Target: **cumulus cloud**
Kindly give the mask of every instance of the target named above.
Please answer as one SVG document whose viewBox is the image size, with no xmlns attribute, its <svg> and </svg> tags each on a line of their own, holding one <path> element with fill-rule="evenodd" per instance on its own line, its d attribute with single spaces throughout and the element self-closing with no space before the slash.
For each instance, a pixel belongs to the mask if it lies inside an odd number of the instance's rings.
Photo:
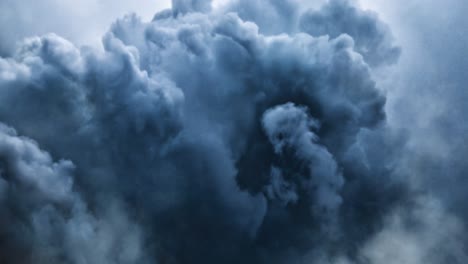
<svg viewBox="0 0 468 264">
<path fill-rule="evenodd" d="M 410 208 L 399 208 L 391 214 L 386 221 L 386 227 L 382 230 L 366 243 L 362 250 L 362 257 L 372 263 L 401 263 L 403 262 L 412 264 L 433 263 L 443 263 L 447 262 L 456 263 L 463 263 L 468 257 L 463 236 L 465 232 L 464 227 L 460 220 L 444 210 L 439 202 L 429 197 L 423 197 L 414 202 L 416 207 Z"/>
<path fill-rule="evenodd" d="M 0 56 L 12 55 L 23 38 L 50 33 L 56 33 L 81 45 L 86 45 L 99 46 L 102 34 L 106 32 L 111 22 L 119 17 L 131 12 L 136 12 L 145 19 L 150 19 L 156 10 L 169 7 L 171 1 L 161 0 L 156 1 L 150 0 L 141 0 L 136 4 L 130 1 L 122 0 L 82 0 L 78 3 L 72 0 L 30 0 L 26 1 L 2 0 L 0 3 L 0 37 L 2 40 L 0 43 Z"/>
<path fill-rule="evenodd" d="M 91 262 L 110 263 L 133 263 L 143 260 L 139 229 L 129 221 L 116 205 L 99 211 L 96 215 L 90 210 L 80 194 L 75 191 L 73 187 L 75 165 L 66 159 L 54 162 L 50 154 L 40 149 L 34 140 L 19 136 L 15 130 L 0 123 L 0 211 L 2 215 L 0 233 L 0 244 L 2 248 L 0 255 L 0 260 L 5 263 L 87 263 Z"/>
<path fill-rule="evenodd" d="M 327 35 L 335 37 L 341 34 L 347 34 L 352 36 L 356 44 L 356 48 L 369 64 L 374 65 L 393 63 L 398 59 L 401 49 L 393 44 L 393 37 L 387 25 L 380 21 L 377 13 L 370 11 L 363 11 L 349 0 L 331 0 L 320 9 L 306 12 L 300 19 L 300 26 L 302 30 L 312 35 Z"/>
<path fill-rule="evenodd" d="M 312 214 L 321 217 L 326 225 L 332 224 L 341 203 L 340 190 L 343 184 L 343 179 L 338 170 L 337 165 L 332 156 L 325 148 L 317 144 L 318 140 L 317 136 L 309 130 L 319 127 L 316 121 L 308 117 L 305 109 L 296 107 L 290 103 L 274 108 L 267 111 L 263 118 L 263 126 L 276 155 L 291 156 L 289 157 L 282 157 L 281 160 L 295 162 L 300 164 L 297 172 L 293 171 L 289 171 L 293 165 L 288 163 L 279 165 L 285 166 L 287 171 L 283 171 L 280 167 L 274 167 L 272 173 L 276 180 L 272 182 L 276 195 L 282 196 L 281 191 L 293 192 L 294 202 L 297 202 L 300 198 L 305 203 L 311 203 Z M 282 179 L 285 183 L 280 182 Z M 284 202 L 291 202 L 287 200 Z"/>
<path fill-rule="evenodd" d="M 210 11 L 211 7 L 211 1 L 209 0 L 173 0 L 172 3 L 172 9 L 175 14 L 175 15 L 182 14 L 190 12 L 205 12 Z"/>
<path fill-rule="evenodd" d="M 405 161 L 399 154 L 405 147 L 405 138 L 386 125 L 385 98 L 374 78 L 375 73 L 396 62 L 400 52 L 389 29 L 376 14 L 362 10 L 352 1 L 331 0 L 318 9 L 308 9 L 298 1 L 233 1 L 216 9 L 206 0 L 173 0 L 171 9 L 159 12 L 147 23 L 135 15 L 128 15 L 114 22 L 103 38 L 103 48 L 81 47 L 53 33 L 24 40 L 12 56 L 0 58 L 0 121 L 13 127 L 2 126 L 0 146 L 0 210 L 7 212 L 0 235 L 0 246 L 8 249 L 1 257 L 7 263 L 87 263 L 296 263 L 324 262 L 377 263 L 383 261 L 378 252 L 390 248 L 388 233 L 395 229 L 417 240 L 424 238 L 407 230 L 397 222 L 387 220 L 397 211 L 421 195 L 406 178 Z M 410 214 L 408 219 L 428 223 L 421 230 L 428 233 L 436 223 L 424 222 L 425 214 Z M 432 245 L 420 248 L 425 252 L 445 241 L 437 238 Z M 15 243 L 4 244 L 13 235 Z M 447 215 L 442 207 L 440 217 Z"/>
</svg>

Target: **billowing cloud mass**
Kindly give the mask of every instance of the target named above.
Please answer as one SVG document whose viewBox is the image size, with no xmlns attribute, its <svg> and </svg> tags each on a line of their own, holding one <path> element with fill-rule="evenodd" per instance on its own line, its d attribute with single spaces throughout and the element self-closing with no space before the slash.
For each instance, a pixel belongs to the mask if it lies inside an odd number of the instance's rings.
<svg viewBox="0 0 468 264">
<path fill-rule="evenodd" d="M 4 263 L 124 263 L 134 263 L 140 260 L 140 233 L 139 228 L 130 222 L 125 216 L 121 214 L 116 204 L 111 204 L 94 214 L 82 198 L 73 188 L 73 175 L 75 168 L 74 164 L 67 160 L 53 161 L 50 154 L 40 149 L 35 142 L 30 139 L 18 136 L 16 130 L 1 124 L 0 129 L 0 154 L 1 158 L 0 183 L 0 209 L 2 217 L 0 221 L 2 225 L 0 240 L 1 247 L 0 260 Z"/>
<path fill-rule="evenodd" d="M 298 1 L 234 0 L 214 9 L 209 0 L 172 0 L 172 8 L 156 13 L 152 21 L 144 21 L 135 15 L 128 15 L 114 22 L 102 40 L 103 48 L 81 47 L 54 33 L 25 39 L 13 55 L 0 59 L 0 263 L 74 264 L 95 263 L 175 263 L 331 263 L 403 263 L 416 264 L 463 263 L 467 260 L 462 216 L 452 213 L 437 196 L 424 193 L 415 182 L 407 154 L 408 134 L 387 125 L 385 109 L 386 97 L 374 76 L 397 62 L 401 52 L 389 28 L 376 13 L 363 10 L 352 0 L 330 0 L 318 8 L 310 8 Z"/>
<path fill-rule="evenodd" d="M 86 45 L 99 46 L 101 35 L 108 30 L 109 24 L 117 18 L 131 12 L 135 12 L 146 19 L 150 19 L 156 10 L 170 6 L 170 1 L 164 0 L 139 0 L 137 4 L 127 0 L 80 0 L 79 3 L 74 0 L 0 0 L 0 56 L 10 55 L 15 52 L 15 47 L 18 46 L 23 38 L 39 34 L 44 34 L 50 32 L 55 32 L 79 45 Z"/>
</svg>

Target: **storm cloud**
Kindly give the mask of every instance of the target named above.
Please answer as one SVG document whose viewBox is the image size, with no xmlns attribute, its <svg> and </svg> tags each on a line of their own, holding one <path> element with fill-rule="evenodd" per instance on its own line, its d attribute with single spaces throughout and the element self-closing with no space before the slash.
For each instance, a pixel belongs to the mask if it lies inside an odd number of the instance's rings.
<svg viewBox="0 0 468 264">
<path fill-rule="evenodd" d="M 464 232 L 463 218 L 451 212 L 439 198 L 427 194 L 413 180 L 407 153 L 411 134 L 391 126 L 386 121 L 386 95 L 375 78 L 396 64 L 402 52 L 389 28 L 375 12 L 365 11 L 352 0 L 330 0 L 318 8 L 310 8 L 298 1 L 231 1 L 217 9 L 207 0 L 173 0 L 171 9 L 157 12 L 151 21 L 144 21 L 133 13 L 115 21 L 102 39 L 102 47 L 79 46 L 54 33 L 24 39 L 13 54 L 0 59 L 0 262 L 9 263 L 302 263 L 393 263 L 392 255 L 402 252 L 398 263 L 463 263 L 466 257 L 463 237 L 448 243 L 451 237 Z M 396 241 L 408 241 L 409 249 L 402 249 Z M 446 220 L 445 230 L 432 232 Z M 440 247 L 441 254 L 434 256 L 430 251 Z"/>
</svg>

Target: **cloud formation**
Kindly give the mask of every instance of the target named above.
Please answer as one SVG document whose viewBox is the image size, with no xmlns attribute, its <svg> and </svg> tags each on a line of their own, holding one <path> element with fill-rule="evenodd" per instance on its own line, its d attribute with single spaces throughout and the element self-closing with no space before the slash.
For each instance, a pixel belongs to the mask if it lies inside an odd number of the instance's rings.
<svg viewBox="0 0 468 264">
<path fill-rule="evenodd" d="M 6 56 L 12 54 L 23 38 L 30 37 L 39 34 L 45 34 L 53 32 L 62 36 L 80 45 L 85 45 L 100 46 L 101 35 L 108 30 L 109 24 L 119 17 L 129 13 L 134 12 L 146 19 L 150 19 L 156 10 L 169 7 L 171 2 L 168 0 L 141 0 L 136 4 L 130 1 L 124 0 L 82 0 L 78 3 L 73 0 L 25 0 L 21 1 L 9 0 L 2 0 L 0 3 L 0 39 L 0 56 Z"/>
<path fill-rule="evenodd" d="M 149 23 L 133 14 L 115 21 L 103 39 L 103 49 L 78 46 L 55 34 L 26 38 L 12 56 L 0 58 L 0 122 L 5 123 L 0 130 L 0 212 L 4 212 L 0 232 L 0 260 L 7 263 L 323 263 L 381 263 L 386 255 L 394 252 L 392 240 L 410 238 L 419 255 L 407 257 L 411 264 L 423 263 L 432 248 L 446 243 L 445 234 L 435 237 L 432 243 L 418 245 L 421 232 L 429 232 L 447 215 L 454 219 L 448 230 L 449 234 L 463 230 L 456 217 L 441 208 L 433 221 L 430 217 L 435 211 L 417 203 L 423 197 L 406 178 L 405 161 L 399 154 L 405 147 L 405 138 L 390 128 L 385 121 L 385 96 L 374 79 L 375 72 L 396 62 L 400 54 L 389 29 L 374 12 L 362 11 L 353 1 L 331 0 L 319 9 L 309 10 L 296 1 L 233 1 L 220 8 L 213 8 L 208 0 L 174 0 L 171 8 L 157 13 Z M 420 230 L 401 224 L 402 218 L 424 223 Z M 463 260 L 463 254 L 445 246 L 443 253 Z"/>
<path fill-rule="evenodd" d="M 0 244 L 2 248 L 0 255 L 0 260 L 5 263 L 95 263 L 134 263 L 142 260 L 141 243 L 139 228 L 129 221 L 119 210 L 116 203 L 93 213 L 80 195 L 73 188 L 75 165 L 67 160 L 53 161 L 50 154 L 40 149 L 35 142 L 27 138 L 18 136 L 15 130 L 0 123 L 0 211 L 2 215 L 0 233 Z"/>
</svg>

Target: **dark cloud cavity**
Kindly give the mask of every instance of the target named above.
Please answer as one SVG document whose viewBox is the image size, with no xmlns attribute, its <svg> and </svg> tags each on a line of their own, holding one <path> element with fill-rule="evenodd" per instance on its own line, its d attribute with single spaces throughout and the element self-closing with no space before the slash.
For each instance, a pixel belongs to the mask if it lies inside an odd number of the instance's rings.
<svg viewBox="0 0 468 264">
<path fill-rule="evenodd" d="M 26 39 L 13 56 L 0 59 L 0 121 L 5 124 L 0 126 L 0 263 L 178 263 L 411 263 L 444 263 L 445 259 L 463 260 L 463 249 L 451 247 L 446 243 L 464 227 L 454 215 L 444 232 L 427 234 L 447 218 L 443 206 L 413 190 L 399 156 L 406 139 L 386 125 L 384 108 L 386 99 L 373 78 L 373 70 L 396 62 L 400 53 L 387 26 L 373 13 L 363 11 L 351 1 L 331 0 L 320 9 L 308 10 L 296 1 L 234 1 L 222 9 L 212 9 L 210 0 L 174 0 L 172 9 L 157 13 L 152 22 L 144 22 L 134 15 L 129 15 L 115 22 L 103 39 L 103 49 L 81 48 L 54 34 Z M 390 256 L 402 250 L 395 241 L 409 241 L 400 262 Z M 442 245 L 441 253 L 432 259 L 431 250 Z"/>
</svg>

